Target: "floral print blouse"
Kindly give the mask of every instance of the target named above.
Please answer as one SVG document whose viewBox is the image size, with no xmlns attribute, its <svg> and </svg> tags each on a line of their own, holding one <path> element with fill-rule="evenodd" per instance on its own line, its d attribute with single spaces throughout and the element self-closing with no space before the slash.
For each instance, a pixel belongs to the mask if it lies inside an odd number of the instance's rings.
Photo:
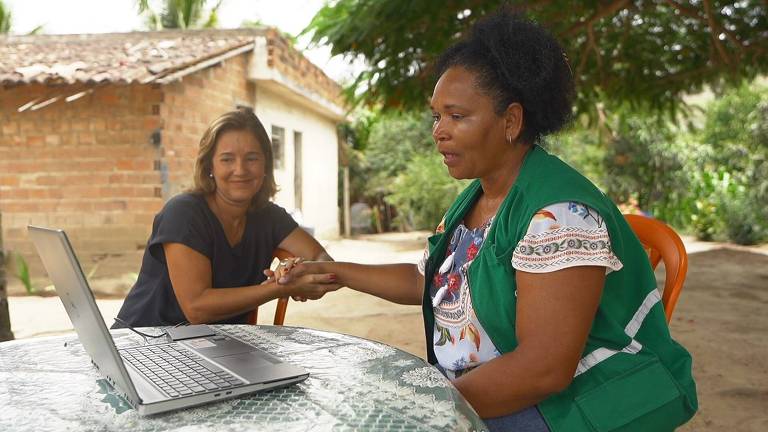
<svg viewBox="0 0 768 432">
<path fill-rule="evenodd" d="M 493 221 L 492 217 L 481 227 L 470 229 L 461 224 L 456 228 L 450 241 L 446 257 L 430 284 L 430 297 L 433 303 L 435 322 L 433 339 L 435 356 L 450 379 L 455 379 L 475 367 L 500 355 L 474 313 L 467 275 L 468 268 L 481 247 Z M 612 251 L 608 232 L 601 217 L 594 209 L 576 202 L 561 202 L 546 207 L 537 212 L 530 224 L 526 234 L 516 247 L 511 264 L 517 270 L 535 273 L 545 273 L 576 266 L 605 266 L 607 273 L 621 269 L 622 264 Z M 419 271 L 424 274 L 429 252 L 427 248 L 419 265 Z"/>
</svg>

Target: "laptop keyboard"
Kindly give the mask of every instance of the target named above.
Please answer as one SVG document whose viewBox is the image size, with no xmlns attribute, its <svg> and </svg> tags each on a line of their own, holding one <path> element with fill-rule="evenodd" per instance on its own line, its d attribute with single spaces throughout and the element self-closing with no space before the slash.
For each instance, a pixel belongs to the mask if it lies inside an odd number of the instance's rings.
<svg viewBox="0 0 768 432">
<path fill-rule="evenodd" d="M 230 373 L 211 365 L 202 364 L 200 357 L 186 349 L 176 344 L 148 346 L 120 350 L 123 359 L 141 372 L 155 385 L 171 397 L 183 397 L 195 394 L 230 388 L 241 384 L 244 382 Z"/>
</svg>

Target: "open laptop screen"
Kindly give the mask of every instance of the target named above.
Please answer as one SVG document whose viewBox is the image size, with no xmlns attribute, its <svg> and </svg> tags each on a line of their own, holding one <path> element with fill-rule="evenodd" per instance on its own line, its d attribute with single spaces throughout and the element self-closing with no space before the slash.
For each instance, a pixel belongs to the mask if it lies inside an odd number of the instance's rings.
<svg viewBox="0 0 768 432">
<path fill-rule="evenodd" d="M 133 404 L 140 401 L 132 382 L 127 378 L 128 374 L 97 306 L 92 292 L 88 284 L 64 230 L 44 228 L 29 225 L 28 231 L 49 276 L 82 344 L 96 366 L 113 384 L 122 389 Z"/>
</svg>

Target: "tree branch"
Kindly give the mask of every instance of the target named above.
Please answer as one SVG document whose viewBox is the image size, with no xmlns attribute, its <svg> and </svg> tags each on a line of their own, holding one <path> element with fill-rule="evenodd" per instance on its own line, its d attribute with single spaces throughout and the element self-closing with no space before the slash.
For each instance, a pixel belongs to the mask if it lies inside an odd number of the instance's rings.
<svg viewBox="0 0 768 432">
<path fill-rule="evenodd" d="M 732 43 L 739 49 L 739 60 L 743 57 L 745 47 L 741 41 L 736 38 L 732 32 L 718 24 L 711 15 L 708 9 L 706 17 L 702 16 L 697 9 L 686 7 L 677 3 L 673 0 L 665 0 L 666 3 L 686 16 L 705 22 L 709 25 L 712 30 L 712 33 L 724 33 L 731 43 Z M 705 5 L 707 8 L 709 4 L 708 0 Z M 722 49 L 718 49 L 719 53 Z"/>
<path fill-rule="evenodd" d="M 538 1 L 534 0 L 526 2 L 514 4 L 515 3 L 510 3 L 511 10 L 518 12 L 525 12 L 529 10 L 543 9 L 549 6 L 552 0 L 542 0 Z M 484 0 L 479 0 L 481 1 L 475 2 L 482 4 Z"/>
<path fill-rule="evenodd" d="M 712 39 L 714 46 L 723 62 L 727 65 L 731 65 L 731 60 L 720 41 L 718 35 L 719 31 L 718 30 L 719 27 L 715 20 L 711 10 L 711 5 L 709 0 L 703 0 L 703 3 L 708 23 L 711 30 L 710 35 Z"/>
<path fill-rule="evenodd" d="M 602 61 L 602 57 L 599 49 L 595 41 L 594 27 L 590 24 L 587 29 L 588 41 L 589 46 L 594 52 L 596 57 L 599 77 L 602 78 L 602 74 L 603 70 L 602 65 L 603 65 Z"/>
<path fill-rule="evenodd" d="M 578 22 L 562 33 L 562 37 L 567 38 L 572 36 L 580 31 L 585 27 L 593 25 L 596 22 L 607 16 L 615 15 L 619 11 L 625 8 L 629 4 L 629 0 L 616 0 L 606 7 L 597 11 L 585 21 Z"/>
<path fill-rule="evenodd" d="M 583 70 L 586 65 L 586 62 L 588 58 L 588 53 L 590 49 L 590 45 L 589 40 L 587 40 L 582 51 L 579 59 L 579 63 L 576 69 L 576 73 L 574 76 L 574 80 L 579 80 L 582 75 Z"/>
<path fill-rule="evenodd" d="M 712 73 L 712 67 L 707 65 L 706 65 L 699 68 L 686 70 L 672 74 L 667 75 L 658 79 L 656 82 L 659 83 L 667 82 L 684 81 L 689 81 L 691 77 L 700 75 L 704 75 L 709 72 Z"/>
<path fill-rule="evenodd" d="M 665 0 L 666 3 L 686 16 L 701 20 L 704 18 L 698 13 L 698 10 L 686 7 L 677 3 L 673 0 Z"/>
</svg>

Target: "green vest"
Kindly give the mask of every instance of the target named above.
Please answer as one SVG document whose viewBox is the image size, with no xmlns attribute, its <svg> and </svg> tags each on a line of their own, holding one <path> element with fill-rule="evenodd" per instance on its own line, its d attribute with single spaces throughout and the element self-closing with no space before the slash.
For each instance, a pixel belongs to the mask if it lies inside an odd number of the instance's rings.
<svg viewBox="0 0 768 432">
<path fill-rule="evenodd" d="M 605 431 L 670 431 L 689 420 L 697 409 L 696 387 L 691 372 L 691 358 L 688 352 L 671 338 L 653 273 L 647 254 L 615 205 L 587 179 L 559 159 L 535 145 L 526 157 L 516 181 L 498 210 L 484 243 L 468 270 L 473 307 L 478 319 L 496 347 L 502 354 L 513 351 L 517 345 L 516 332 L 516 271 L 511 264 L 512 255 L 537 211 L 553 203 L 574 201 L 586 204 L 599 212 L 607 226 L 613 251 L 623 264 L 623 268 L 607 275 L 600 303 L 576 374 L 568 389 L 544 399 L 538 406 L 552 432 Z M 423 307 L 428 359 L 432 364 L 437 363 L 433 348 L 434 315 L 429 296 L 429 284 L 445 253 L 452 233 L 483 192 L 477 179 L 462 192 L 447 212 L 443 223 L 444 231 L 429 238 L 429 259 L 426 266 Z"/>
</svg>

